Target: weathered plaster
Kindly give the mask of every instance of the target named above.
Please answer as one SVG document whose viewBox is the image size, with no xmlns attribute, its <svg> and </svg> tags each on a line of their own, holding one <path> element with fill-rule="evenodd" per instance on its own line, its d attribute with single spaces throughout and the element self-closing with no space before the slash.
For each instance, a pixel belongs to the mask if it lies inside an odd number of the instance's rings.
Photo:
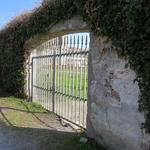
<svg viewBox="0 0 150 150">
<path fill-rule="evenodd" d="M 138 85 L 135 81 L 136 76 L 135 72 L 128 67 L 126 67 L 127 61 L 122 58 L 118 57 L 115 47 L 113 47 L 111 42 L 108 38 L 104 37 L 98 38 L 91 35 L 91 50 L 89 58 L 90 63 L 89 68 L 89 94 L 87 128 L 88 136 L 96 139 L 100 143 L 105 145 L 111 150 L 150 150 L 150 136 L 145 134 L 141 127 L 141 123 L 144 122 L 144 115 L 138 111 L 138 102 L 140 91 Z"/>
</svg>

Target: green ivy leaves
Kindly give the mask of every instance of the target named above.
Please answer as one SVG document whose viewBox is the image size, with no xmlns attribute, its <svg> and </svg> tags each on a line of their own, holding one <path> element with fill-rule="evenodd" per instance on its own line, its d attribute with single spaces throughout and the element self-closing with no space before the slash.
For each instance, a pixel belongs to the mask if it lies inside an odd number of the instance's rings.
<svg viewBox="0 0 150 150">
<path fill-rule="evenodd" d="M 141 96 L 139 99 L 139 106 L 140 110 L 144 111 L 146 120 L 144 127 L 148 133 L 150 130 L 150 1 L 148 0 L 81 0 L 54 0 L 43 2 L 42 6 L 38 8 L 32 13 L 28 13 L 23 15 L 19 18 L 12 22 L 4 29 L 0 33 L 0 82 L 6 90 L 15 95 L 19 96 L 23 96 L 24 90 L 24 66 L 26 50 L 24 49 L 24 45 L 25 41 L 37 34 L 44 32 L 46 28 L 57 23 L 68 19 L 77 14 L 81 15 L 86 22 L 89 26 L 92 32 L 98 36 L 104 35 L 110 37 L 115 45 L 121 49 L 118 49 L 118 54 L 129 59 L 129 65 L 134 69 L 137 74 L 137 79 L 141 92 Z"/>
</svg>

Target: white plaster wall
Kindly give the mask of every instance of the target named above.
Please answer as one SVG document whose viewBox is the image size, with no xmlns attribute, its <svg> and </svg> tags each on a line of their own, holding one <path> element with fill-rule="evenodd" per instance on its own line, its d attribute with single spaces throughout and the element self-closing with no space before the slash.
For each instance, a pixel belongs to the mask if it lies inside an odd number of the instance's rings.
<svg viewBox="0 0 150 150">
<path fill-rule="evenodd" d="M 146 135 L 141 128 L 141 123 L 145 121 L 143 113 L 138 112 L 138 102 L 140 91 L 137 83 L 134 83 L 136 76 L 135 72 L 128 67 L 126 67 L 127 62 L 123 59 L 119 58 L 114 47 L 113 47 L 111 42 L 105 37 L 98 38 L 91 35 L 91 50 L 89 58 L 90 63 L 89 70 L 89 91 L 88 114 L 88 123 L 87 127 L 88 135 L 89 136 L 96 139 L 100 144 L 104 144 L 106 146 L 111 150 L 150 150 L 150 135 Z"/>
</svg>

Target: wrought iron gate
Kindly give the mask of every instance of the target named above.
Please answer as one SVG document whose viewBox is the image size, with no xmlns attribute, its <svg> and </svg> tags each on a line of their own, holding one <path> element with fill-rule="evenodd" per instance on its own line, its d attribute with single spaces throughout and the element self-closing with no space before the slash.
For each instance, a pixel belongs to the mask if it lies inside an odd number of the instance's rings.
<svg viewBox="0 0 150 150">
<path fill-rule="evenodd" d="M 89 42 L 89 38 L 88 34 L 83 34 L 79 34 L 69 35 L 53 39 L 48 41 L 44 43 L 36 49 L 36 55 L 32 57 L 32 100 L 37 103 L 41 104 L 45 109 L 52 111 L 67 120 L 79 126 L 86 127 L 87 103 L 88 81 L 88 62 Z"/>
</svg>

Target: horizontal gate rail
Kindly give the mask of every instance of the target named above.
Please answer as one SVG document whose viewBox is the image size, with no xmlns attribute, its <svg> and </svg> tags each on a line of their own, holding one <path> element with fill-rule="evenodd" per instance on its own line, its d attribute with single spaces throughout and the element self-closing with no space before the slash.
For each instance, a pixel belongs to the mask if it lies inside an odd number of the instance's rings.
<svg viewBox="0 0 150 150">
<path fill-rule="evenodd" d="M 74 96 L 64 93 L 56 91 L 53 93 L 59 94 L 63 96 L 64 96 L 68 97 L 72 99 L 76 99 L 86 101 L 87 99 L 82 98 Z M 38 88 L 38 89 L 50 92 L 54 91 L 52 90 L 54 89 L 50 89 L 50 90 L 46 88 L 39 87 L 35 85 L 33 85 L 33 87 Z"/>
<path fill-rule="evenodd" d="M 59 56 L 66 56 L 71 55 L 69 56 L 73 55 L 86 54 L 90 53 L 88 52 L 90 51 L 82 51 L 84 52 L 71 53 L 67 53 L 59 54 L 49 55 L 45 55 L 41 56 L 33 57 L 33 59 L 37 59 L 46 58 L 53 57 L 56 56 L 54 57 Z"/>
<path fill-rule="evenodd" d="M 50 90 L 46 88 L 39 87 L 35 85 L 32 86 L 35 88 L 37 88 L 41 90 L 52 92 L 54 90 L 50 89 Z"/>
<path fill-rule="evenodd" d="M 76 99 L 86 101 L 88 100 L 86 99 L 74 96 L 68 94 L 55 91 L 56 94 L 60 94 L 60 95 L 68 97 L 72 99 Z"/>
</svg>

